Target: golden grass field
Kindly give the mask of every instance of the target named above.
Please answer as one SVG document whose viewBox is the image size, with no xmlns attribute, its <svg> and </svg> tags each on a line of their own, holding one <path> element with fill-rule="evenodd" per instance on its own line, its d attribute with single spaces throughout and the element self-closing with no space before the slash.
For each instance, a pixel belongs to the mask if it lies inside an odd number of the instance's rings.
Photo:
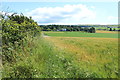
<svg viewBox="0 0 120 80">
<path fill-rule="evenodd" d="M 97 30 L 96 33 L 116 33 L 116 34 L 120 32 L 114 31 L 103 31 Z"/>
</svg>

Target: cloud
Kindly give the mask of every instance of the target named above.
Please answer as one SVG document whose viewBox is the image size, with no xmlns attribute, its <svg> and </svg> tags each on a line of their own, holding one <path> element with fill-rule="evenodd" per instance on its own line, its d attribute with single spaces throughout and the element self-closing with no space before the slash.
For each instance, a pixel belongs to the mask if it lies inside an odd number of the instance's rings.
<svg viewBox="0 0 120 80">
<path fill-rule="evenodd" d="M 118 20 L 118 17 L 112 16 L 108 16 L 108 20 L 115 20 L 113 19 Z"/>
<path fill-rule="evenodd" d="M 92 9 L 95 9 L 95 6 L 91 6 Z"/>
<path fill-rule="evenodd" d="M 8 12 L 0 11 L 0 15 L 12 15 L 13 13 L 12 12 Z"/>
<path fill-rule="evenodd" d="M 97 16 L 96 15 L 95 11 L 89 9 L 86 5 L 79 4 L 77 5 L 65 5 L 62 7 L 43 7 L 37 8 L 31 11 L 26 13 L 25 15 L 29 16 L 33 16 L 31 17 L 39 23 L 42 24 L 48 24 L 57 23 L 55 24 L 59 23 L 63 23 L 67 24 L 66 23 L 70 24 L 71 23 L 75 24 L 79 24 L 82 20 L 93 19 Z"/>
</svg>

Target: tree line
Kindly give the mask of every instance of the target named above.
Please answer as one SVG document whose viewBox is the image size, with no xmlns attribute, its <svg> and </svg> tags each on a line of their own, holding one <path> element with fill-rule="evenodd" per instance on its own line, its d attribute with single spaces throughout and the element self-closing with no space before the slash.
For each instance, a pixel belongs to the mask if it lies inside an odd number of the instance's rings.
<svg viewBox="0 0 120 80">
<path fill-rule="evenodd" d="M 96 31 L 94 27 L 86 26 L 88 25 L 84 26 L 86 25 L 81 26 L 77 25 L 40 25 L 42 31 L 82 31 L 90 33 L 95 33 Z"/>
</svg>

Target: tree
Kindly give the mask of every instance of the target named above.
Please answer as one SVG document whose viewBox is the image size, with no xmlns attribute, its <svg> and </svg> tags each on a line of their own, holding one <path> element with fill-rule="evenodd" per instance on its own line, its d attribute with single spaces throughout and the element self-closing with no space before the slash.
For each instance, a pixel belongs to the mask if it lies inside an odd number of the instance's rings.
<svg viewBox="0 0 120 80">
<path fill-rule="evenodd" d="M 115 29 L 114 27 L 113 31 L 117 30 Z"/>
<path fill-rule="evenodd" d="M 89 32 L 89 28 L 85 27 L 84 30 L 85 32 Z"/>
<path fill-rule="evenodd" d="M 95 33 L 96 32 L 94 27 L 92 27 L 92 33 Z"/>
<path fill-rule="evenodd" d="M 112 31 L 112 28 L 110 28 L 109 31 Z"/>
</svg>

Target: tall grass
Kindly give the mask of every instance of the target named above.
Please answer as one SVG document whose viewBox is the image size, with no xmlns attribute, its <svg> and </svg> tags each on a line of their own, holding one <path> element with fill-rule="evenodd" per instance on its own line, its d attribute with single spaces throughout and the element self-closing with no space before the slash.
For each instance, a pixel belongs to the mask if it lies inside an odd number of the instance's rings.
<svg viewBox="0 0 120 80">
<path fill-rule="evenodd" d="M 39 53 L 37 55 L 38 57 L 39 55 L 38 60 L 42 58 L 43 61 L 41 62 L 44 66 L 43 72 L 44 71 L 42 75 L 46 78 L 80 78 L 78 77 L 83 78 L 84 78 L 88 77 L 86 78 L 93 77 L 98 77 L 98 75 L 96 73 L 88 72 L 87 71 L 80 68 L 79 65 L 77 65 L 75 56 L 73 54 L 65 52 L 64 50 L 58 49 L 52 44 L 46 41 L 45 39 L 42 38 L 38 39 L 38 42 L 36 39 L 36 44 L 38 44 L 38 47 L 34 49 L 35 53 Z"/>
<path fill-rule="evenodd" d="M 87 71 L 80 68 L 79 65 L 77 65 L 76 59 L 73 54 L 65 52 L 64 50 L 62 51 L 59 49 L 58 49 L 52 44 L 48 42 L 43 38 L 39 36 L 38 36 L 31 40 L 26 44 L 25 45 L 24 50 L 17 49 L 16 52 L 20 54 L 18 57 L 17 62 L 10 64 L 11 63 L 7 63 L 4 65 L 3 74 L 3 78 L 35 78 L 91 78 L 100 77 L 95 73 L 91 72 L 87 72 Z M 22 52 L 23 54 L 22 56 L 21 54 Z"/>
<path fill-rule="evenodd" d="M 116 39 L 111 39 L 107 38 L 107 39 L 102 38 L 104 39 L 98 38 L 82 38 L 76 37 L 78 38 L 64 37 L 48 37 L 45 39 L 49 41 L 50 42 L 51 42 L 60 49 L 61 48 L 70 54 L 71 53 L 75 56 L 77 63 L 74 64 L 77 65 L 79 64 L 79 67 L 83 69 L 88 71 L 89 72 L 94 72 L 98 74 L 96 75 L 100 75 L 98 76 L 104 78 L 110 77 L 108 78 L 114 78 L 118 77 L 118 40 Z"/>
</svg>

